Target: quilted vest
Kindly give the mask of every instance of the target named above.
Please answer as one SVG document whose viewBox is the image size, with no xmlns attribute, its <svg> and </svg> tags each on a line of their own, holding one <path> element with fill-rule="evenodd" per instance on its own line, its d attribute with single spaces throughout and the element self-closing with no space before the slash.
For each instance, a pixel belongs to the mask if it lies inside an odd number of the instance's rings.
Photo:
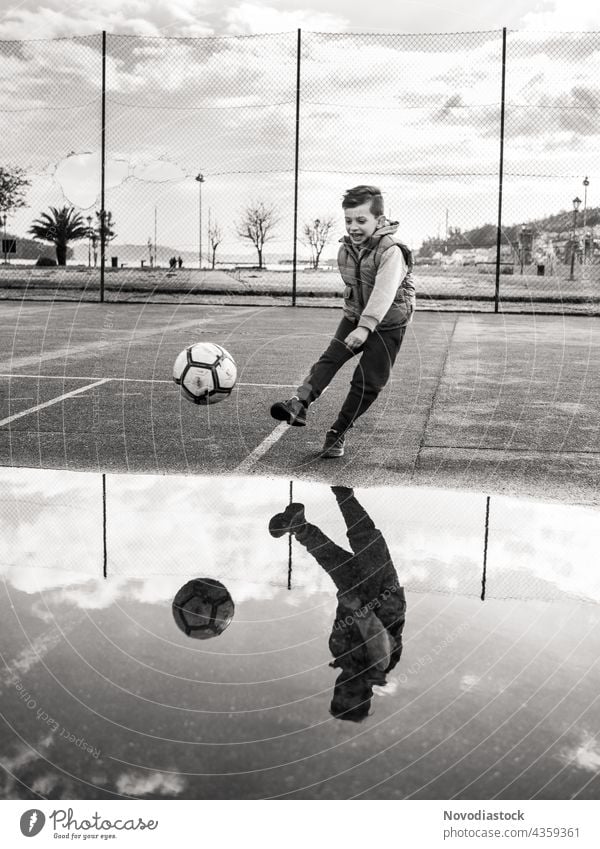
<svg viewBox="0 0 600 849">
<path fill-rule="evenodd" d="M 395 245 L 399 246 L 409 270 L 404 279 L 399 285 L 390 308 L 378 325 L 382 328 L 394 328 L 408 324 L 414 311 L 416 299 L 412 276 L 413 259 L 410 249 L 393 236 L 398 225 L 394 222 L 377 230 L 362 248 L 357 255 L 348 237 L 343 237 L 338 253 L 338 268 L 345 284 L 344 301 L 344 314 L 353 319 L 360 318 L 374 286 L 379 263 L 384 252 Z"/>
</svg>

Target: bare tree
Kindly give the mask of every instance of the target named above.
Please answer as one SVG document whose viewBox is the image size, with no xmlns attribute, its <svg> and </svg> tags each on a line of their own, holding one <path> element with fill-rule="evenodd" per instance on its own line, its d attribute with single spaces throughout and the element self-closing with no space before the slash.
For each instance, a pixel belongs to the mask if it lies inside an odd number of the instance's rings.
<svg viewBox="0 0 600 849">
<path fill-rule="evenodd" d="M 236 225 L 237 234 L 241 237 L 250 240 L 257 249 L 259 270 L 263 268 L 263 250 L 265 242 L 273 238 L 272 232 L 279 220 L 274 206 L 269 206 L 261 201 L 249 204 L 243 212 Z"/>
<path fill-rule="evenodd" d="M 222 231 L 218 223 L 216 221 L 208 228 L 208 237 L 211 250 L 211 266 L 214 271 L 215 268 L 217 246 L 221 243 L 223 236 Z"/>
<path fill-rule="evenodd" d="M 325 246 L 330 238 L 335 222 L 331 216 L 323 219 L 316 219 L 311 223 L 305 223 L 304 228 L 305 243 L 309 245 L 311 249 L 312 267 L 317 269 L 319 265 L 320 257 Z"/>
</svg>

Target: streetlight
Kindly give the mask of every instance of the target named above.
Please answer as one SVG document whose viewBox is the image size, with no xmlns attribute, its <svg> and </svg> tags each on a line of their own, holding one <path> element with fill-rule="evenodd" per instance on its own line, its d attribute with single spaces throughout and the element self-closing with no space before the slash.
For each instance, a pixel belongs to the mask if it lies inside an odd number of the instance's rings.
<svg viewBox="0 0 600 849">
<path fill-rule="evenodd" d="M 587 188 L 589 185 L 589 180 L 587 176 L 583 179 L 584 193 L 583 220 L 583 228 L 584 248 L 583 261 L 585 265 L 587 256 L 587 243 L 586 222 L 587 200 Z"/>
<path fill-rule="evenodd" d="M 5 212 L 0 218 L 2 222 L 3 230 L 3 238 L 4 260 L 4 264 L 7 265 L 7 232 L 6 230 L 7 216 Z"/>
<path fill-rule="evenodd" d="M 92 217 L 88 215 L 86 219 L 88 223 L 88 268 L 91 268 L 91 229 Z"/>
<path fill-rule="evenodd" d="M 204 177 L 202 173 L 198 173 L 195 179 L 199 184 L 199 269 L 203 268 L 202 267 L 202 185 L 204 181 Z"/>
<path fill-rule="evenodd" d="M 571 256 L 570 277 L 570 281 L 574 281 L 575 243 L 575 234 L 577 223 L 577 213 L 581 204 L 581 199 L 577 197 L 572 201 L 573 207 L 573 223 L 572 227 L 573 229 L 571 243 Z"/>
<path fill-rule="evenodd" d="M 526 225 L 522 225 L 520 233 L 519 255 L 520 263 L 520 274 L 522 277 L 524 270 L 524 261 L 525 241 L 524 232 L 525 234 Z"/>
</svg>

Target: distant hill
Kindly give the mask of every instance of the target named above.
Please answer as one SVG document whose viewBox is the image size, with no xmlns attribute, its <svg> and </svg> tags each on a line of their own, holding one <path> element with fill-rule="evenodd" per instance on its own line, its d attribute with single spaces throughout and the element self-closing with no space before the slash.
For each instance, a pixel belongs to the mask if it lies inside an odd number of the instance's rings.
<svg viewBox="0 0 600 849">
<path fill-rule="evenodd" d="M 461 232 L 454 231 L 448 240 L 430 238 L 425 240 L 421 249 L 421 254 L 441 249 L 445 244 L 450 250 L 472 248 L 489 248 L 495 246 L 497 229 L 496 224 L 488 223 L 480 227 Z M 568 235 L 571 230 L 573 223 L 573 211 L 566 210 L 540 219 L 534 219 L 503 227 L 503 244 L 518 244 L 519 236 L 523 224 L 531 228 L 534 235 L 544 232 Z M 586 227 L 590 227 L 600 224 L 600 208 L 587 208 L 586 215 Z M 577 228 L 581 228 L 584 222 L 581 208 L 577 217 Z"/>
<path fill-rule="evenodd" d="M 573 211 L 566 210 L 543 218 L 531 220 L 514 225 L 502 227 L 505 239 L 509 242 L 517 242 L 523 224 L 532 228 L 534 235 L 541 232 L 566 233 L 570 232 L 573 224 Z M 464 240 L 469 242 L 474 247 L 489 247 L 496 244 L 496 225 L 487 224 L 483 226 L 467 231 L 463 234 Z M 588 208 L 586 212 L 586 226 L 592 226 L 600 224 L 600 208 Z M 581 209 L 577 217 L 577 225 L 579 229 L 583 226 L 583 217 Z"/>
<path fill-rule="evenodd" d="M 124 264 L 131 267 L 139 267 L 143 259 L 145 264 L 149 266 L 149 253 L 148 246 L 125 243 L 120 244 L 115 241 L 109 243 L 106 247 L 107 264 L 110 264 L 111 257 L 117 257 L 119 265 Z M 164 267 L 168 266 L 170 258 L 181 256 L 184 266 L 188 268 L 197 268 L 198 262 L 198 252 L 180 251 L 172 247 L 158 244 L 157 249 L 157 262 L 159 266 Z M 229 264 L 246 263 L 257 261 L 256 251 L 248 251 L 244 253 L 234 254 L 221 253 L 217 250 L 217 260 L 219 264 Z M 74 253 L 70 263 L 87 265 L 88 259 L 87 241 L 73 243 Z M 264 251 L 264 260 L 267 266 L 292 259 L 292 252 L 290 247 L 290 252 L 286 254 Z M 208 267 L 210 260 L 207 250 L 203 254 L 203 264 Z M 299 258 L 299 262 L 308 262 L 308 258 Z"/>
</svg>

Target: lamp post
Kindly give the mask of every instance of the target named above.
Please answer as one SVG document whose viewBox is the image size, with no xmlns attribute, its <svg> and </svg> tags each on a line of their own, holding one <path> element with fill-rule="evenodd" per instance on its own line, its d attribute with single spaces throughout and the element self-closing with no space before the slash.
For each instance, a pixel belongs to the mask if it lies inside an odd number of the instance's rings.
<svg viewBox="0 0 600 849">
<path fill-rule="evenodd" d="M 8 264 L 7 263 L 7 252 L 6 250 L 7 246 L 6 242 L 7 238 L 7 232 L 6 230 L 7 216 L 5 212 L 0 218 L 2 222 L 3 232 L 4 261 L 4 265 Z"/>
<path fill-rule="evenodd" d="M 583 236 L 584 240 L 583 257 L 583 262 L 585 266 L 587 259 L 587 242 L 586 223 L 587 201 L 587 189 L 589 185 L 589 180 L 587 176 L 583 180 L 584 193 L 583 218 Z"/>
<path fill-rule="evenodd" d="M 88 268 L 91 268 L 91 234 L 92 236 L 91 229 L 92 217 L 88 215 L 86 219 L 88 223 Z"/>
<path fill-rule="evenodd" d="M 202 267 L 203 254 L 202 237 L 202 186 L 204 182 L 204 177 L 202 173 L 199 173 L 196 178 L 198 182 L 199 188 L 199 269 L 203 268 Z"/>
<path fill-rule="evenodd" d="M 524 235 L 525 229 L 525 225 L 521 225 L 520 238 L 519 255 L 520 263 L 520 274 L 522 277 L 524 270 L 524 260 L 525 242 Z"/>
<path fill-rule="evenodd" d="M 573 207 L 573 218 L 571 246 L 571 250 L 570 281 L 574 281 L 575 243 L 575 234 L 577 223 L 577 215 L 581 202 L 581 198 L 577 197 L 572 201 Z"/>
</svg>

